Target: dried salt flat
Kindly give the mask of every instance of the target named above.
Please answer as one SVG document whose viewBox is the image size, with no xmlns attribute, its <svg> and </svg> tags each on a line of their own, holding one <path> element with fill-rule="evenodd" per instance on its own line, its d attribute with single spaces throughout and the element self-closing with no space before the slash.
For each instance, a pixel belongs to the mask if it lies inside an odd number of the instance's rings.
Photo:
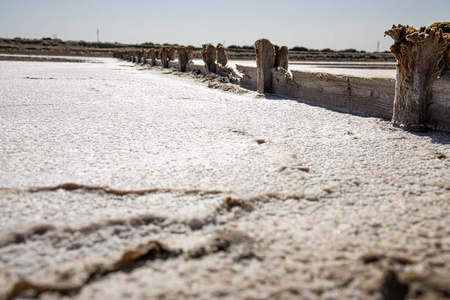
<svg viewBox="0 0 450 300">
<path fill-rule="evenodd" d="M 340 75 L 347 75 L 363 77 L 394 78 L 395 78 L 395 63 L 367 62 L 319 62 L 307 61 L 303 62 L 295 61 L 291 61 L 289 64 L 289 70 L 303 71 L 317 73 L 326 73 Z M 236 65 L 240 65 L 256 67 L 256 61 L 250 60 L 232 60 L 227 64 L 237 72 Z"/>
<path fill-rule="evenodd" d="M 7 57 L 5 56 L 12 57 L 22 57 L 49 58 L 56 58 L 75 59 L 83 59 L 90 60 L 107 61 L 110 59 L 108 58 L 100 57 L 96 57 L 76 56 L 65 56 L 61 55 L 55 56 L 49 55 L 23 54 L 14 54 L 4 53 L 0 53 L 1 58 L 2 57 Z"/>
<path fill-rule="evenodd" d="M 64 60 L 64 61 L 71 62 L 85 62 L 98 63 L 102 63 L 109 58 L 97 57 L 72 56 L 60 56 L 42 55 L 38 55 L 32 54 L 34 55 L 20 54 L 4 54 L 0 53 L 0 60 L 3 58 L 7 58 L 10 60 L 14 60 L 20 61 L 21 59 L 25 59 L 28 61 L 39 60 L 54 61 L 58 61 L 60 62 Z"/>
<path fill-rule="evenodd" d="M 80 63 L 74 64 L 35 62 L 0 62 L 0 246 L 0 299 L 19 296 L 47 299 L 146 299 L 150 298 L 233 299 L 254 298 L 373 299 L 402 292 L 410 298 L 419 293 L 437 299 L 447 297 L 450 269 L 449 205 L 450 201 L 450 135 L 442 132 L 412 133 L 393 128 L 388 121 L 342 113 L 290 99 L 273 97 L 261 98 L 254 92 L 238 95 L 208 88 L 205 84 L 154 69 L 138 70 L 130 63 L 106 58 L 103 64 Z M 60 185 L 71 181 L 78 185 Z"/>
</svg>

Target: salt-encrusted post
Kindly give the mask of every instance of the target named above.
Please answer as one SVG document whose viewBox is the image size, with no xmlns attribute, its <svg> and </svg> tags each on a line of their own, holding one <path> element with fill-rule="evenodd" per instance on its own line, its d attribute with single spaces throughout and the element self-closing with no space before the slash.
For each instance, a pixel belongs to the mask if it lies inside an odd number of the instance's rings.
<svg viewBox="0 0 450 300">
<path fill-rule="evenodd" d="M 450 22 L 445 23 L 437 23 L 433 24 L 427 28 L 423 27 L 418 30 L 409 26 L 397 25 L 384 33 L 393 38 L 395 43 L 390 47 L 391 51 L 395 56 L 397 61 L 396 84 L 394 101 L 393 116 L 392 120 L 395 125 L 410 129 L 419 129 L 427 124 L 428 110 L 432 97 L 432 89 L 433 83 L 441 74 L 446 64 L 444 55 L 448 50 L 450 43 Z"/>
<path fill-rule="evenodd" d="M 144 50 L 144 58 L 143 63 L 146 64 L 147 64 L 147 61 L 149 57 L 149 50 Z"/>
<path fill-rule="evenodd" d="M 141 52 L 141 63 L 144 64 L 146 63 L 146 58 L 147 54 L 145 49 L 142 49 Z"/>
<path fill-rule="evenodd" d="M 163 68 L 168 68 L 168 59 L 167 50 L 165 46 L 161 47 L 161 48 L 159 52 L 161 61 Z"/>
<path fill-rule="evenodd" d="M 190 45 L 186 47 L 187 51 L 188 59 L 188 63 L 192 63 L 194 56 L 194 52 L 195 48 L 191 45 Z"/>
<path fill-rule="evenodd" d="M 167 56 L 169 61 L 174 61 L 176 57 L 176 53 L 174 48 L 171 47 L 171 49 L 170 47 L 167 51 Z"/>
<path fill-rule="evenodd" d="M 188 53 L 186 47 L 180 45 L 180 46 L 177 47 L 178 68 L 179 71 L 181 72 L 185 72 L 186 70 L 186 66 L 189 60 L 188 57 Z"/>
<path fill-rule="evenodd" d="M 226 52 L 225 49 L 222 44 L 219 43 L 217 46 L 217 63 L 223 66 L 224 67 L 226 66 L 228 61 L 228 57 Z"/>
<path fill-rule="evenodd" d="M 257 67 L 257 89 L 258 93 L 272 93 L 272 69 L 275 63 L 275 48 L 273 44 L 269 40 L 265 39 L 260 39 L 255 42 L 255 46 Z"/>
<path fill-rule="evenodd" d="M 274 67 L 280 67 L 286 69 L 284 70 L 288 70 L 288 48 L 285 46 L 280 47 L 276 45 L 275 46 L 275 63 Z"/>
<path fill-rule="evenodd" d="M 142 50 L 138 50 L 137 53 L 137 63 L 141 63 L 142 61 Z"/>
<path fill-rule="evenodd" d="M 216 48 L 211 44 L 205 44 L 203 45 L 203 49 L 201 52 L 202 58 L 205 64 L 206 73 L 212 72 L 215 73 L 216 71 Z"/>
<path fill-rule="evenodd" d="M 151 66 L 154 66 L 156 63 L 156 56 L 155 51 L 154 49 L 150 49 L 149 54 L 149 58 L 151 61 Z"/>
</svg>

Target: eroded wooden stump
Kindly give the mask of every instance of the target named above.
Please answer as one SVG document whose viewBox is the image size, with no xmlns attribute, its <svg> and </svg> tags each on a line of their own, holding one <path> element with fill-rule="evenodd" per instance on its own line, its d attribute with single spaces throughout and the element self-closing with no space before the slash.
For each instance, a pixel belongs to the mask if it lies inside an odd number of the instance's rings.
<svg viewBox="0 0 450 300">
<path fill-rule="evenodd" d="M 174 61 L 176 57 L 176 53 L 174 48 L 171 47 L 171 49 L 170 47 L 167 51 L 167 56 L 169 61 Z"/>
<path fill-rule="evenodd" d="M 201 52 L 202 58 L 205 64 L 206 73 L 210 72 L 215 73 L 216 71 L 216 48 L 211 44 L 205 44 L 204 46 L 203 44 L 203 49 Z"/>
<path fill-rule="evenodd" d="M 275 45 L 275 63 L 274 67 L 280 67 L 286 70 L 288 70 L 288 63 L 289 59 L 288 52 L 288 48 L 285 46 L 279 47 Z"/>
<path fill-rule="evenodd" d="M 178 46 L 177 48 L 178 66 L 178 70 L 181 72 L 185 72 L 186 70 L 186 65 L 188 64 L 189 60 L 188 55 L 187 48 L 183 46 Z"/>
<path fill-rule="evenodd" d="M 143 50 L 139 50 L 137 51 L 137 55 L 138 59 L 137 57 L 137 63 L 142 63 L 143 61 Z"/>
<path fill-rule="evenodd" d="M 444 69 L 449 67 L 448 54 L 450 42 L 450 23 L 436 23 L 426 28 L 423 27 L 418 30 L 413 27 L 400 25 L 394 26 L 389 30 L 384 33 L 393 38 L 395 43 L 390 47 L 391 51 L 395 56 L 397 61 L 396 86 L 394 104 L 393 116 L 392 120 L 395 125 L 410 129 L 419 129 L 427 124 L 428 110 L 432 97 L 432 90 L 433 82 L 440 76 Z"/>
<path fill-rule="evenodd" d="M 186 47 L 188 58 L 188 63 L 192 63 L 194 58 L 194 52 L 195 48 L 191 45 L 190 45 Z"/>
<path fill-rule="evenodd" d="M 226 52 L 225 49 L 222 44 L 218 44 L 217 49 L 217 53 L 216 57 L 217 59 L 217 63 L 221 65 L 222 67 L 226 67 L 228 61 L 228 57 Z"/>
<path fill-rule="evenodd" d="M 273 44 L 269 40 L 265 39 L 260 39 L 255 42 L 255 46 L 257 67 L 257 91 L 260 93 L 272 93 L 272 73 L 271 71 L 275 64 L 275 48 Z"/>
<path fill-rule="evenodd" d="M 167 49 L 164 45 L 160 50 L 159 53 L 160 58 L 163 68 L 168 68 L 168 61 L 169 63 Z"/>
<path fill-rule="evenodd" d="M 152 66 L 156 65 L 155 64 L 156 58 L 155 54 L 155 50 L 154 49 L 150 49 L 148 52 L 148 59 L 150 62 L 148 63 Z"/>
</svg>

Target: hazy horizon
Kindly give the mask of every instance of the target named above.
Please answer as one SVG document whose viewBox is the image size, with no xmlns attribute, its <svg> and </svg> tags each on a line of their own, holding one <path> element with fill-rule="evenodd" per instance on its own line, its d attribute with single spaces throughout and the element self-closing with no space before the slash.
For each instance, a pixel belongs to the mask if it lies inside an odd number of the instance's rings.
<svg viewBox="0 0 450 300">
<path fill-rule="evenodd" d="M 222 43 L 226 46 L 233 45 L 252 45 L 258 38 L 267 38 L 276 44 L 290 47 L 301 46 L 311 49 L 324 49 L 341 50 L 350 48 L 372 52 L 376 50 L 379 41 L 379 51 L 386 51 L 393 42 L 390 37 L 384 37 L 384 32 L 396 24 L 410 25 L 417 28 L 441 21 L 449 21 L 450 1 L 446 0 L 417 1 L 364 1 L 350 0 L 336 1 L 328 0 L 304 1 L 282 0 L 276 1 L 258 0 L 242 1 L 230 0 L 225 2 L 197 0 L 187 1 L 174 0 L 170 2 L 132 0 L 127 2 L 114 0 L 69 1 L 44 0 L 40 1 L 22 0 L 0 0 L 0 38 L 16 38 L 39 39 L 56 35 L 58 39 L 77 41 L 82 40 L 92 42 L 97 41 L 97 28 L 100 42 L 139 44 L 150 42 L 157 44 L 190 44 L 197 46 L 206 43 Z"/>
</svg>

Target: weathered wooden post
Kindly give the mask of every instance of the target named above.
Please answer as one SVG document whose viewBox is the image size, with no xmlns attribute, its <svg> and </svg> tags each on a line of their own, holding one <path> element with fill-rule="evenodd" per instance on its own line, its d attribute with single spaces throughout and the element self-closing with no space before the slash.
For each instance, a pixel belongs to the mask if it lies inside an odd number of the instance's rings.
<svg viewBox="0 0 450 300">
<path fill-rule="evenodd" d="M 280 47 L 276 45 L 275 46 L 275 63 L 274 67 L 280 67 L 286 69 L 284 70 L 288 70 L 288 63 L 289 59 L 288 52 L 288 48 L 285 46 Z"/>
<path fill-rule="evenodd" d="M 137 63 L 141 63 L 142 61 L 142 50 L 137 50 Z"/>
<path fill-rule="evenodd" d="M 147 53 L 148 52 L 144 49 L 142 49 L 141 52 L 141 63 L 144 64 L 146 63 Z"/>
<path fill-rule="evenodd" d="M 171 47 L 171 49 L 170 47 L 167 51 L 167 56 L 169 61 L 174 61 L 176 57 L 176 53 L 174 48 Z"/>
<path fill-rule="evenodd" d="M 162 46 L 159 52 L 161 61 L 163 68 L 168 68 L 168 60 L 167 49 L 164 45 L 163 48 Z"/>
<path fill-rule="evenodd" d="M 150 49 L 149 52 L 149 58 L 151 61 L 151 66 L 154 66 L 156 63 L 156 58 L 155 51 L 154 49 Z"/>
<path fill-rule="evenodd" d="M 149 50 L 144 50 L 143 61 L 144 64 L 147 64 L 147 62 L 149 55 Z"/>
<path fill-rule="evenodd" d="M 450 39 L 450 22 L 446 23 L 437 23 L 433 24 L 427 28 L 423 27 L 418 30 L 413 27 L 400 25 L 394 26 L 389 30 L 384 33 L 393 38 L 395 43 L 390 47 L 391 51 L 395 56 L 397 61 L 396 83 L 392 121 L 394 125 L 403 127 L 407 129 L 419 129 L 427 124 L 428 110 L 432 97 L 432 90 L 433 82 L 439 77 L 446 66 L 445 52 L 449 51 Z"/>
<path fill-rule="evenodd" d="M 188 59 L 188 63 L 192 63 L 193 61 L 194 56 L 194 52 L 195 48 L 191 45 L 190 45 L 186 47 L 187 51 Z"/>
<path fill-rule="evenodd" d="M 179 71 L 181 72 L 185 72 L 186 70 L 186 66 L 189 60 L 188 57 L 188 53 L 186 47 L 180 45 L 180 46 L 177 47 L 178 68 Z"/>
<path fill-rule="evenodd" d="M 226 52 L 225 49 L 222 44 L 219 43 L 217 47 L 217 63 L 223 66 L 224 67 L 226 66 L 228 61 L 228 57 Z"/>
<path fill-rule="evenodd" d="M 206 73 L 212 72 L 215 73 L 216 71 L 216 48 L 211 44 L 205 44 L 203 45 L 203 49 L 201 52 L 202 58 L 205 64 L 205 67 Z"/>
<path fill-rule="evenodd" d="M 276 54 L 274 45 L 270 41 L 266 39 L 260 39 L 255 42 L 255 46 L 257 67 L 257 91 L 260 93 L 272 93 L 272 69 L 275 64 L 275 58 Z"/>
</svg>

